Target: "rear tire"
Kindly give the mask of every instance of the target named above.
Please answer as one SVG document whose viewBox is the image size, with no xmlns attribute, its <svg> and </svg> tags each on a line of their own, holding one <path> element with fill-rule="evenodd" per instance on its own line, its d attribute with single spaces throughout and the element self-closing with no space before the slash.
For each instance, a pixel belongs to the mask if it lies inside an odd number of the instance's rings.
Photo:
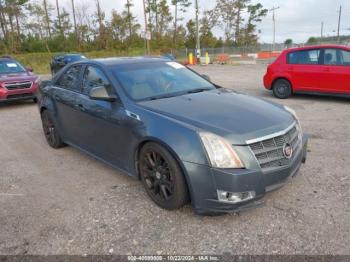
<svg viewBox="0 0 350 262">
<path fill-rule="evenodd" d="M 139 157 L 139 167 L 141 180 L 149 196 L 156 204 L 162 208 L 169 210 L 179 209 L 189 201 L 187 185 L 184 176 L 178 163 L 174 157 L 163 147 L 158 144 L 151 142 L 142 147 Z"/>
<path fill-rule="evenodd" d="M 37 98 L 33 98 L 33 102 L 36 103 L 37 103 Z"/>
<path fill-rule="evenodd" d="M 62 147 L 65 146 L 65 145 L 60 136 L 56 127 L 48 110 L 44 110 L 41 114 L 42 123 L 43 129 L 47 142 L 52 148 L 57 149 Z"/>
<path fill-rule="evenodd" d="M 278 79 L 273 85 L 273 92 L 274 96 L 280 99 L 285 99 L 289 98 L 292 94 L 292 88 L 291 84 L 288 80 L 284 79 Z"/>
</svg>

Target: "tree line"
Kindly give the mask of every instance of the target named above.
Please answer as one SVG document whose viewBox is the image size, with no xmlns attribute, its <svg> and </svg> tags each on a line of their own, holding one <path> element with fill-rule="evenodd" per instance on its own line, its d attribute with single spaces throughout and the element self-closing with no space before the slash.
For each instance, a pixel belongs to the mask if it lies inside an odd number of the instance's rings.
<svg viewBox="0 0 350 262">
<path fill-rule="evenodd" d="M 70 8 L 60 6 L 61 1 L 57 0 L 50 2 L 46 0 L 0 0 L 0 53 L 49 52 L 108 50 L 118 49 L 123 50 L 130 50 L 144 47 L 144 24 L 136 18 L 132 11 L 136 0 L 125 0 L 125 6 L 120 10 L 113 9 L 107 19 L 105 11 L 101 9 L 101 0 L 78 1 L 74 0 L 69 0 Z M 251 0 L 216 0 L 215 8 L 200 13 L 199 28 L 201 46 L 209 48 L 227 46 L 248 46 L 257 45 L 258 37 L 256 30 L 257 25 L 268 12 L 260 3 L 252 5 Z M 184 48 L 196 48 L 196 23 L 194 18 L 184 22 L 184 15 L 195 0 L 145 0 L 145 14 L 148 31 L 151 37 L 150 45 L 152 50 L 159 50 L 164 52 Z M 218 37 L 214 35 L 215 27 L 224 31 L 224 37 Z M 137 4 L 141 4 L 141 0 L 137 0 Z"/>
</svg>

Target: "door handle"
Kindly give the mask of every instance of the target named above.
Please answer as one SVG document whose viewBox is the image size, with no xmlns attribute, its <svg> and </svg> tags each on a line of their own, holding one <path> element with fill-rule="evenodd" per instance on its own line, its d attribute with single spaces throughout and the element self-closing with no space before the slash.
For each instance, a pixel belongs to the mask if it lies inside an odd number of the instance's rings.
<svg viewBox="0 0 350 262">
<path fill-rule="evenodd" d="M 288 70 L 292 71 L 294 69 L 291 65 L 289 68 L 288 66 Z"/>
<path fill-rule="evenodd" d="M 328 68 L 324 68 L 325 73 L 326 72 L 330 72 L 330 68 L 326 67 Z"/>
</svg>

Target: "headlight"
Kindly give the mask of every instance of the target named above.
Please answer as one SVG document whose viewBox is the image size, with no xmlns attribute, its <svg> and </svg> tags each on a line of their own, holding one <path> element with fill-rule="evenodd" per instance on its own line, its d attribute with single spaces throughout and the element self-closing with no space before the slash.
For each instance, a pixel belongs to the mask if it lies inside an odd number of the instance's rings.
<svg viewBox="0 0 350 262">
<path fill-rule="evenodd" d="M 202 141 L 205 148 L 211 164 L 213 167 L 222 168 L 245 168 L 242 162 L 235 151 L 232 146 L 228 141 L 221 137 L 211 133 L 205 132 L 200 132 L 199 135 Z"/>
<path fill-rule="evenodd" d="M 38 76 L 34 82 L 36 84 L 40 84 L 41 82 L 41 78 L 39 77 Z"/>
<path fill-rule="evenodd" d="M 300 121 L 294 109 L 291 108 L 287 106 L 284 106 L 284 109 L 288 112 L 292 114 L 297 123 L 297 127 L 299 130 L 299 136 L 302 136 L 302 130 L 301 126 Z"/>
<path fill-rule="evenodd" d="M 294 119 L 296 120 L 300 127 L 300 122 L 298 117 L 294 109 L 291 108 L 287 106 L 284 106 L 284 109 L 293 115 Z"/>
</svg>

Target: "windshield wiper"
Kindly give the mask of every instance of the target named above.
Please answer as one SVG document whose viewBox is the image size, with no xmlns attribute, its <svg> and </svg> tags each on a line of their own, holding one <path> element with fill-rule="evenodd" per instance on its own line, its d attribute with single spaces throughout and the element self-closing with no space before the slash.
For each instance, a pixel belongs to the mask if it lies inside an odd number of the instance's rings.
<svg viewBox="0 0 350 262">
<path fill-rule="evenodd" d="M 177 92 L 172 94 L 168 94 L 156 96 L 148 98 L 147 100 L 153 101 L 156 100 L 169 98 L 183 95 L 188 94 L 198 93 L 206 91 L 213 90 L 209 88 L 198 88 L 200 89 L 196 89 L 182 92 Z"/>
<path fill-rule="evenodd" d="M 211 90 L 210 88 L 198 88 L 200 89 L 196 89 L 188 91 L 187 93 L 190 94 L 203 92 Z"/>
<path fill-rule="evenodd" d="M 176 94 L 169 94 L 165 95 L 155 96 L 148 99 L 149 100 L 153 101 L 154 100 L 164 99 L 169 98 L 176 96 Z"/>
</svg>

